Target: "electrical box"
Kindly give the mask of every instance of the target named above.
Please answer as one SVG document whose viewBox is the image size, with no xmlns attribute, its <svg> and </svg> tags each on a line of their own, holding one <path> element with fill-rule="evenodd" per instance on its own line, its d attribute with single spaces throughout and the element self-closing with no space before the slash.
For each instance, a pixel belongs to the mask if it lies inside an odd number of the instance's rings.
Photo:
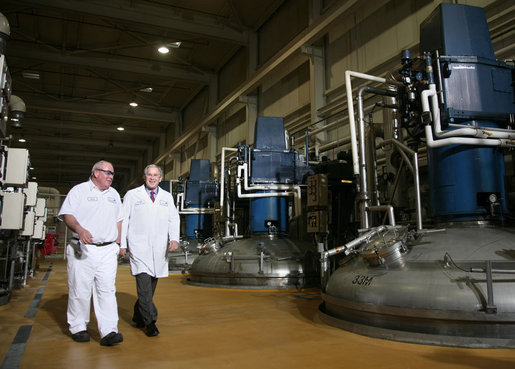
<svg viewBox="0 0 515 369">
<path fill-rule="evenodd" d="M 37 198 L 35 211 L 36 217 L 41 218 L 41 217 L 45 217 L 46 219 L 46 199 L 42 198 Z"/>
<path fill-rule="evenodd" d="M 19 230 L 23 228 L 24 205 L 25 199 L 25 195 L 21 192 L 11 193 L 13 192 L 4 192 L 2 199 L 2 211 L 0 215 L 1 219 L 0 224 L 0 229 L 13 230 Z"/>
<path fill-rule="evenodd" d="M 316 211 L 308 212 L 307 217 L 308 224 L 307 225 L 307 233 L 323 233 L 327 232 L 327 211 L 322 210 L 320 211 Z"/>
<path fill-rule="evenodd" d="M 307 184 L 307 206 L 328 206 L 328 182 L 326 174 L 316 174 L 308 177 Z"/>
<path fill-rule="evenodd" d="M 27 186 L 28 187 L 23 189 L 24 194 L 25 193 L 26 197 L 25 206 L 28 207 L 32 207 L 36 206 L 37 198 L 38 186 L 37 182 L 28 182 Z"/>
<path fill-rule="evenodd" d="M 32 236 L 34 231 L 35 219 L 35 214 L 32 210 L 25 214 L 24 225 L 23 229 L 20 233 L 20 236 Z"/>
<path fill-rule="evenodd" d="M 37 220 L 36 221 L 34 227 L 34 232 L 32 238 L 32 239 L 43 240 L 45 239 L 46 226 L 44 225 L 44 221 L 39 219 Z"/>
<path fill-rule="evenodd" d="M 28 150 L 24 149 L 14 148 L 8 148 L 7 155 L 7 163 L 6 168 L 5 179 L 2 181 L 4 186 L 24 186 L 27 182 L 27 178 L 29 163 L 29 154 Z"/>
</svg>

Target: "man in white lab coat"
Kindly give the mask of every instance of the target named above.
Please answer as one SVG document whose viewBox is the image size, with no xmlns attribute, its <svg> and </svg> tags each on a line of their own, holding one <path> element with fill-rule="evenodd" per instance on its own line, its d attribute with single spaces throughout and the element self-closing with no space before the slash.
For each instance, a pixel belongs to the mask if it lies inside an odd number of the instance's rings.
<svg viewBox="0 0 515 369">
<path fill-rule="evenodd" d="M 167 277 L 169 273 L 168 269 L 167 248 L 171 253 L 179 247 L 180 227 L 180 219 L 171 194 L 157 186 L 163 177 L 161 168 L 151 163 L 144 169 L 144 176 L 145 184 L 127 192 L 123 199 L 124 219 L 122 224 L 121 241 L 121 255 L 124 256 L 128 246 L 130 256 L 131 274 L 136 277 L 136 281 L 138 300 L 135 302 L 133 320 L 139 328 L 146 327 L 145 332 L 149 337 L 158 335 L 159 331 L 156 326 L 157 316 L 157 310 L 153 302 L 153 297 L 157 284 L 158 278 Z"/>
</svg>

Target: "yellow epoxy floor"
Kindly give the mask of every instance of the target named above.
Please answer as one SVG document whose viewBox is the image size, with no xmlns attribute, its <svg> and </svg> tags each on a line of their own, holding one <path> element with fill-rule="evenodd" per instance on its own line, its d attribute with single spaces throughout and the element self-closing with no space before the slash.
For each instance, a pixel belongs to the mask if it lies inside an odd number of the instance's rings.
<svg viewBox="0 0 515 369">
<path fill-rule="evenodd" d="M 3 361 L 20 326 L 33 325 L 19 368 L 77 368 L 136 369 L 151 368 L 214 368 L 380 368 L 384 369 L 423 368 L 496 368 L 515 368 L 515 350 L 501 349 L 468 349 L 408 344 L 365 337 L 329 326 L 318 320 L 317 309 L 321 301 L 318 290 L 287 291 L 239 290 L 195 287 L 185 283 L 185 276 L 175 275 L 160 280 L 157 287 L 155 302 L 159 312 L 158 327 L 161 333 L 158 337 L 147 337 L 142 330 L 134 328 L 131 323 L 133 305 L 136 299 L 135 282 L 129 271 L 128 265 L 120 265 L 117 280 L 117 293 L 120 319 L 119 328 L 124 337 L 124 342 L 114 347 L 99 346 L 99 338 L 93 313 L 89 328 L 92 339 L 90 343 L 75 343 L 69 336 L 66 321 L 67 289 L 65 260 L 54 258 L 42 262 L 34 278 L 29 280 L 29 285 L 15 291 L 10 302 L 0 308 L 0 360 Z M 35 318 L 24 318 L 39 287 L 45 285 L 45 290 Z M 46 283 L 41 282 L 51 261 L 53 269 Z"/>
</svg>

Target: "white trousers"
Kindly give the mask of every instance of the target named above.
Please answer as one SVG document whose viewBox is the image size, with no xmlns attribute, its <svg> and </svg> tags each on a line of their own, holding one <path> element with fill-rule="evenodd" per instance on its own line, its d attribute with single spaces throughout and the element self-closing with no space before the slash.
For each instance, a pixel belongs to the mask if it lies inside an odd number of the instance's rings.
<svg viewBox="0 0 515 369">
<path fill-rule="evenodd" d="M 114 243 L 106 246 L 80 245 L 80 252 L 77 252 L 78 246 L 67 245 L 67 252 L 68 289 L 69 293 L 68 299 L 67 320 L 72 334 L 85 330 L 90 320 L 90 311 L 91 297 L 93 296 L 94 311 L 97 319 L 100 336 L 103 337 L 111 332 L 118 332 L 118 314 L 115 285 L 118 261 L 119 246 Z"/>
</svg>

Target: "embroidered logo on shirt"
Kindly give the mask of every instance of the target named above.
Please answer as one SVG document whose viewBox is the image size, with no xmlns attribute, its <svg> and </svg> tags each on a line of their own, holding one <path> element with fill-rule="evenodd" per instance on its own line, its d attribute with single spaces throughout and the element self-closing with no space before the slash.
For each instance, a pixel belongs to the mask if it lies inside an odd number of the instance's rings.
<svg viewBox="0 0 515 369">
<path fill-rule="evenodd" d="M 160 204 L 161 206 L 165 206 L 168 207 L 168 202 L 163 200 L 160 200 Z"/>
<path fill-rule="evenodd" d="M 87 200 L 90 201 L 98 201 L 98 197 L 88 197 Z"/>
<path fill-rule="evenodd" d="M 144 201 L 140 200 L 138 200 L 135 204 L 135 206 L 143 205 L 146 203 Z"/>
<path fill-rule="evenodd" d="M 109 197 L 107 198 L 108 202 L 116 204 L 116 199 L 111 197 Z"/>
</svg>

